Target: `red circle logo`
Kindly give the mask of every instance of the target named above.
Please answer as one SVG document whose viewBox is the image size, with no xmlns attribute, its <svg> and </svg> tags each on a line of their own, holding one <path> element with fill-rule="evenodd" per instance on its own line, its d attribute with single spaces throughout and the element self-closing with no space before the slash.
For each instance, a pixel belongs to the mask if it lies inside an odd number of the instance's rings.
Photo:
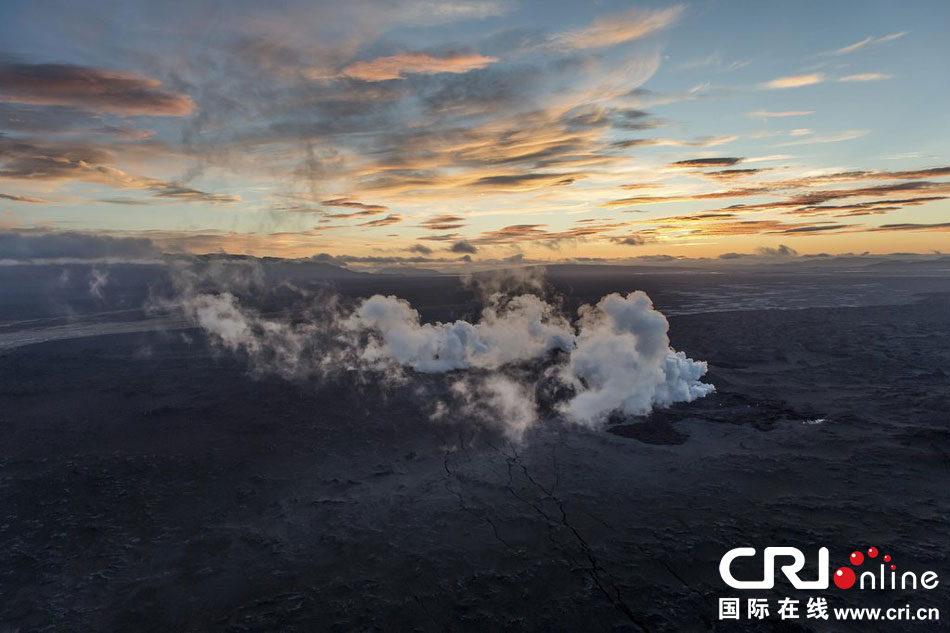
<svg viewBox="0 0 950 633">
<path fill-rule="evenodd" d="M 848 567 L 841 567 L 834 573 L 834 582 L 836 586 L 842 589 L 848 589 L 853 586 L 856 580 L 856 576 L 853 570 Z"/>
</svg>

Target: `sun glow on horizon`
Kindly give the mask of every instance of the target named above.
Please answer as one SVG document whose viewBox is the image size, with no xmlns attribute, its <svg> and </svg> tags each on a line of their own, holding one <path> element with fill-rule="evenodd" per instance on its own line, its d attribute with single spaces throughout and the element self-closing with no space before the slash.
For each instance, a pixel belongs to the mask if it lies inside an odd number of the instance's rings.
<svg viewBox="0 0 950 633">
<path fill-rule="evenodd" d="M 0 229 L 8 231 L 85 233 L 148 239 L 165 252 L 228 253 L 283 257 L 350 256 L 400 264 L 460 265 L 518 257 L 531 261 L 625 260 L 643 256 L 713 257 L 787 244 L 800 253 L 932 252 L 950 247 L 950 157 L 946 156 L 948 116 L 935 100 L 920 104 L 906 96 L 935 88 L 924 82 L 946 44 L 933 18 L 904 13 L 885 24 L 838 9 L 823 17 L 841 32 L 835 37 L 800 30 L 814 18 L 807 7 L 751 9 L 676 4 L 656 9 L 610 1 L 601 5 L 463 0 L 438 5 L 402 0 L 390 4 L 360 0 L 349 4 L 292 2 L 278 9 L 249 4 L 220 16 L 201 2 L 172 10 L 131 3 L 121 16 L 67 4 L 8 3 L 0 11 L 7 56 L 0 58 Z"/>
</svg>

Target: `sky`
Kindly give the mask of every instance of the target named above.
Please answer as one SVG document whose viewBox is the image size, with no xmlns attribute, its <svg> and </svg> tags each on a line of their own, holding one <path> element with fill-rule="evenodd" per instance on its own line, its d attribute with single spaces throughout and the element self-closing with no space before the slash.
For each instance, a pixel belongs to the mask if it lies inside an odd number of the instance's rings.
<svg viewBox="0 0 950 633">
<path fill-rule="evenodd" d="M 431 262 L 617 260 L 648 256 L 709 257 L 787 247 L 804 254 L 935 252 L 950 247 L 950 143 L 948 3 L 703 1 L 668 3 L 505 0 L 294 2 L 6 2 L 0 4 L 0 230 L 34 235 L 70 231 L 99 237 L 146 238 L 161 251 L 307 257 L 322 253 L 355 261 Z"/>
</svg>

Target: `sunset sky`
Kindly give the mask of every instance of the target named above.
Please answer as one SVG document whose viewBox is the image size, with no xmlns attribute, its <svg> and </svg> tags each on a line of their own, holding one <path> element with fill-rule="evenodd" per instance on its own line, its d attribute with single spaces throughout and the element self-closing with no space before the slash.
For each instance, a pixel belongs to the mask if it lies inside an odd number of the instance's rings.
<svg viewBox="0 0 950 633">
<path fill-rule="evenodd" d="M 681 4 L 507 0 L 297 2 L 7 2 L 0 4 L 0 229 L 32 233 L 70 231 L 149 238 L 167 252 L 224 252 L 301 258 L 323 253 L 364 261 L 445 262 L 523 257 L 528 260 L 623 259 L 654 255 L 705 257 L 785 244 L 801 253 L 946 251 L 950 245 L 950 42 L 950 4 L 943 2 L 689 2 Z"/>
</svg>

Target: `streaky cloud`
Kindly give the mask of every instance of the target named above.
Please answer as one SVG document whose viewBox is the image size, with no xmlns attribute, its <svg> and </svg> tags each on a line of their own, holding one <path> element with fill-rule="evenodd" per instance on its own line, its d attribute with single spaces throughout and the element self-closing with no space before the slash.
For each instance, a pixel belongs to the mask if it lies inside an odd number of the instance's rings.
<svg viewBox="0 0 950 633">
<path fill-rule="evenodd" d="M 555 35 L 548 42 L 549 47 L 566 50 L 584 50 L 604 48 L 641 38 L 666 28 L 676 22 L 684 11 L 682 4 L 666 8 L 654 10 L 632 9 L 597 19 L 588 27 Z"/>
<path fill-rule="evenodd" d="M 448 73 L 461 74 L 486 67 L 490 64 L 499 61 L 498 58 L 479 55 L 475 53 L 458 53 L 439 57 L 420 52 L 408 52 L 390 56 L 355 62 L 340 70 L 340 75 L 370 82 L 386 81 L 402 79 L 407 75 Z"/>
<path fill-rule="evenodd" d="M 163 90 L 161 81 L 132 72 L 64 64 L 0 63 L 0 102 L 27 104 L 77 107 L 119 115 L 182 116 L 190 114 L 195 107 L 194 101 L 186 94 Z"/>
<path fill-rule="evenodd" d="M 770 90 L 779 89 L 787 89 L 807 86 L 821 83 L 826 80 L 826 76 L 821 73 L 806 74 L 782 77 L 760 84 L 761 88 Z"/>
<path fill-rule="evenodd" d="M 797 110 L 775 111 L 770 111 L 762 109 L 751 111 L 746 113 L 748 116 L 764 118 L 781 118 L 803 116 L 814 114 L 815 110 Z"/>
<path fill-rule="evenodd" d="M 838 56 L 852 53 L 867 47 L 894 41 L 908 34 L 908 31 L 901 31 L 878 37 L 869 36 L 857 42 L 840 48 L 825 52 L 820 54 L 822 56 Z"/>
</svg>

